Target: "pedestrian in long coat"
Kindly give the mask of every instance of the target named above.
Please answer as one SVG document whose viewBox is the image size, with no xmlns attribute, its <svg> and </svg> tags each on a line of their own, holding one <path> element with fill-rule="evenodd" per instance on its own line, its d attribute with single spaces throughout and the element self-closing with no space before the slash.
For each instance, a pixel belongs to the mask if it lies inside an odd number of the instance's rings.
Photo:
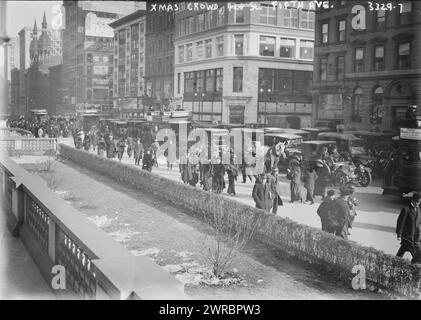
<svg viewBox="0 0 421 320">
<path fill-rule="evenodd" d="M 257 176 L 256 179 L 254 187 L 253 186 L 252 196 L 255 202 L 256 208 L 262 209 L 266 211 L 270 211 L 272 204 L 272 202 L 270 196 L 270 183 L 268 183 L 268 180 L 266 176 L 262 174 L 262 175 Z"/>
<path fill-rule="evenodd" d="M 106 151 L 106 143 L 104 137 L 101 136 L 99 139 L 99 141 L 97 147 L 97 154 L 102 157 L 104 154 L 105 149 Z"/>
<path fill-rule="evenodd" d="M 214 193 L 220 193 L 224 190 L 225 186 L 224 176 L 225 174 L 225 168 L 223 164 L 219 163 L 213 165 L 213 166 L 212 189 Z"/>
<path fill-rule="evenodd" d="M 120 138 L 120 139 L 117 144 L 118 160 L 121 161 L 122 159 L 123 153 L 124 155 L 125 145 L 126 147 L 125 142 L 123 138 Z"/>
<path fill-rule="evenodd" d="M 279 205 L 282 206 L 283 204 L 282 198 L 280 197 L 281 193 L 279 170 L 276 166 L 275 168 L 272 168 L 272 171 L 270 176 L 269 177 L 271 188 L 272 211 L 273 214 L 277 214 L 277 210 Z"/>
<path fill-rule="evenodd" d="M 210 191 L 212 188 L 212 174 L 213 176 L 212 166 L 209 162 L 208 164 L 201 164 L 200 169 L 201 167 L 201 183 L 203 187 L 203 190 L 208 191 Z"/>
<path fill-rule="evenodd" d="M 415 193 L 412 197 L 410 204 L 402 209 L 398 218 L 397 223 L 396 229 L 397 239 L 401 241 L 401 245 L 397 253 L 397 257 L 402 257 L 408 250 L 415 259 L 416 255 L 419 259 L 420 243 L 420 226 L 421 222 L 420 207 L 420 200 L 419 195 Z M 413 258 L 413 262 L 419 262 L 414 260 Z"/>
<path fill-rule="evenodd" d="M 301 170 L 299 166 L 298 165 L 294 165 L 290 170 L 290 179 L 291 177 L 290 186 L 291 198 L 290 202 L 292 203 L 295 201 L 301 201 L 302 203 L 301 188 Z"/>
<path fill-rule="evenodd" d="M 307 192 L 306 197 L 306 202 L 310 202 L 310 204 L 314 204 L 314 198 L 315 180 L 317 179 L 317 175 L 315 171 L 313 168 L 309 168 L 305 173 L 304 180 L 304 186 Z"/>
<path fill-rule="evenodd" d="M 142 141 L 141 143 L 139 139 L 136 139 L 136 141 L 134 145 L 134 153 L 135 165 L 139 165 L 140 164 L 140 160 L 142 157 L 143 150 L 143 146 Z"/>
<path fill-rule="evenodd" d="M 313 197 L 317 196 L 321 196 L 323 200 L 324 199 L 326 195 L 326 189 L 328 184 L 329 176 L 328 166 L 324 166 L 323 167 L 319 167 L 316 173 L 317 177 L 315 181 Z"/>
<path fill-rule="evenodd" d="M 235 182 L 237 179 L 238 172 L 238 168 L 235 165 L 231 164 L 229 165 L 228 165 L 226 169 L 228 177 L 228 186 L 227 193 L 231 195 L 236 195 L 235 188 Z"/>
<path fill-rule="evenodd" d="M 335 201 L 334 208 L 334 214 L 332 217 L 332 224 L 335 230 L 335 235 L 343 238 L 348 240 L 348 227 L 350 212 L 350 208 L 348 202 L 349 193 L 341 189 L 341 193 L 339 198 L 334 200 Z"/>
<path fill-rule="evenodd" d="M 133 139 L 132 137 L 128 137 L 127 140 L 127 153 L 129 158 L 131 158 L 132 152 L 133 154 L 134 144 Z"/>
<path fill-rule="evenodd" d="M 89 151 L 90 147 L 90 141 L 89 136 L 87 133 L 84 137 L 83 142 L 83 146 L 85 151 Z"/>
<path fill-rule="evenodd" d="M 331 233 L 335 233 L 335 227 L 333 226 L 332 219 L 334 212 L 335 208 L 334 205 L 335 195 L 335 191 L 330 189 L 327 193 L 327 197 L 325 199 L 320 205 L 317 210 L 317 213 L 321 220 L 321 227 L 322 231 L 325 231 Z"/>
</svg>

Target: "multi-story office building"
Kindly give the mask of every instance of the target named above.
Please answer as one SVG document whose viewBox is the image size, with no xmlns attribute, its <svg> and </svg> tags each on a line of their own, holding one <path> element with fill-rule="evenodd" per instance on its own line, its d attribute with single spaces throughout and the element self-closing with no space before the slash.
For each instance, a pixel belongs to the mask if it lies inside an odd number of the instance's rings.
<svg viewBox="0 0 421 320">
<path fill-rule="evenodd" d="M 15 113 L 18 108 L 18 99 L 16 99 L 16 95 L 18 95 L 18 91 L 17 89 L 18 83 L 15 83 L 18 79 L 16 71 L 19 66 L 19 39 L 20 38 L 16 37 L 11 39 L 8 43 L 4 43 L 1 49 L 4 55 L 5 75 L 4 83 L 6 87 L 6 93 L 7 99 L 4 101 L 7 101 L 7 105 L 8 113 Z"/>
<path fill-rule="evenodd" d="M 139 10 L 112 23 L 110 25 L 114 30 L 114 42 L 113 91 L 113 109 L 118 111 L 119 117 L 123 119 L 133 117 L 144 116 L 145 110 L 143 106 L 144 82 L 145 52 L 145 34 L 146 14 L 146 10 Z"/>
<path fill-rule="evenodd" d="M 388 1 L 391 5 L 384 6 L 382 11 L 380 6 L 370 5 L 365 1 L 336 1 L 334 7 L 327 10 L 321 10 L 316 13 L 316 33 L 314 81 L 314 123 L 344 124 L 345 128 L 367 129 L 378 128 L 384 130 L 397 129 L 399 121 L 403 118 L 409 104 L 420 104 L 421 88 L 421 40 L 419 36 L 421 29 L 421 1 Z"/>
<path fill-rule="evenodd" d="M 145 69 L 144 73 L 145 87 L 145 96 L 143 100 L 145 106 L 153 107 L 158 110 L 172 104 L 173 92 L 174 64 L 174 33 L 175 29 L 174 18 L 174 12 L 160 11 L 151 11 L 151 3 L 147 3 L 147 7 L 145 43 Z"/>
<path fill-rule="evenodd" d="M 3 43 L 4 50 L 6 50 L 6 56 L 7 61 L 5 61 L 7 65 L 7 80 L 11 80 L 11 70 L 15 68 L 19 68 L 20 51 L 19 50 L 19 38 L 17 37 L 13 37 L 15 38 L 10 39 L 10 41 L 4 44 Z"/>
<path fill-rule="evenodd" d="M 26 84 L 25 75 L 26 71 L 30 66 L 30 54 L 29 49 L 32 38 L 32 27 L 24 27 L 18 32 L 19 38 L 19 48 L 20 46 L 19 55 L 19 100 L 17 114 L 21 115 L 25 115 L 26 103 Z"/>
<path fill-rule="evenodd" d="M 112 88 L 114 31 L 109 24 L 122 17 L 144 7 L 145 3 L 130 1 L 62 1 L 65 9 L 65 28 L 63 38 L 63 63 L 64 85 L 67 90 L 65 96 L 69 109 L 83 109 L 86 105 L 107 108 L 112 108 Z"/>
<path fill-rule="evenodd" d="M 61 38 L 62 30 L 57 30 L 49 29 L 48 26 L 45 14 L 44 13 L 41 32 L 39 36 L 36 21 L 35 21 L 29 48 L 30 66 L 25 72 L 25 112 L 21 114 L 25 114 L 28 117 L 31 109 L 49 109 L 50 104 L 49 97 L 49 67 L 62 64 Z"/>
<path fill-rule="evenodd" d="M 279 6 L 275 6 L 270 2 L 258 2 L 247 5 L 235 5 L 231 3 L 218 3 L 218 7 L 208 11 L 184 10 L 176 13 L 176 26 L 175 47 L 176 53 L 174 77 L 175 88 L 174 93 L 174 102 L 187 110 L 192 110 L 192 119 L 204 121 L 217 121 L 225 123 L 264 123 L 275 126 L 290 127 L 308 126 L 311 120 L 312 100 L 311 92 L 313 64 L 313 49 L 315 14 L 305 1 L 303 8 Z"/>
</svg>

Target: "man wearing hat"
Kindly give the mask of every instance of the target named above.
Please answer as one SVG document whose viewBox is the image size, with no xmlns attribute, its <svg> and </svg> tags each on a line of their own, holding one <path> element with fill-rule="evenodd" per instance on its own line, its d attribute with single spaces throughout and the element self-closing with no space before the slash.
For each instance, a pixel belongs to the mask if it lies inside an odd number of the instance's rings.
<svg viewBox="0 0 421 320">
<path fill-rule="evenodd" d="M 330 190 L 327 192 L 327 196 L 321 204 L 317 210 L 317 213 L 321 220 L 321 225 L 322 231 L 325 231 L 330 233 L 334 233 L 336 231 L 335 230 L 332 226 L 331 219 L 332 211 L 334 208 L 335 192 L 334 190 Z"/>
<path fill-rule="evenodd" d="M 414 258 L 419 257 L 420 245 L 420 225 L 421 221 L 420 210 L 420 199 L 418 193 L 414 193 L 412 197 L 409 205 L 401 209 L 399 217 L 398 217 L 396 229 L 397 239 L 401 241 L 401 245 L 397 253 L 397 257 L 403 257 L 405 252 L 409 251 Z"/>
<path fill-rule="evenodd" d="M 277 211 L 278 205 L 282 206 L 283 202 L 280 196 L 281 194 L 281 189 L 280 182 L 281 182 L 279 174 L 279 170 L 277 167 L 273 167 L 271 171 L 271 175 L 269 177 L 270 188 L 272 204 L 272 213 L 276 215 Z"/>
</svg>

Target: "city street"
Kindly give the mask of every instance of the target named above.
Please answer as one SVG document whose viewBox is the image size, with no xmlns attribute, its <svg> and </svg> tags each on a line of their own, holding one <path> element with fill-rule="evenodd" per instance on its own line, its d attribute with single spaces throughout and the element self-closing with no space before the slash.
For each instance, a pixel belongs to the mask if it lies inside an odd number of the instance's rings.
<svg viewBox="0 0 421 320">
<path fill-rule="evenodd" d="M 383 196 L 380 186 L 380 181 L 374 180 L 373 185 L 366 188 L 356 187 L 356 197 L 360 203 L 357 209 L 358 216 L 355 219 L 354 225 L 349 238 L 363 245 L 376 248 L 392 255 L 396 254 L 399 247 L 399 243 L 396 239 L 395 228 L 398 215 L 403 204 L 399 202 L 399 199 L 395 196 L 389 195 Z M 317 228 L 321 228 L 320 220 L 316 212 L 320 201 L 320 197 L 316 198 L 316 203 L 313 205 L 297 203 L 290 204 L 289 182 L 284 176 L 282 195 L 284 206 L 278 208 L 278 215 L 289 218 L 299 223 L 311 226 Z M 233 197 L 227 194 L 225 189 L 223 195 L 249 205 L 254 206 L 254 202 L 251 196 L 254 184 L 249 181 L 242 183 L 242 177 L 238 177 L 236 184 L 236 191 L 237 195 Z M 178 165 L 174 163 L 173 170 L 167 170 L 166 159 L 163 157 L 158 160 L 159 166 L 153 168 L 152 173 L 157 174 L 173 180 L 181 181 Z M 121 162 L 134 165 L 134 160 L 125 153 Z M 59 142 L 74 146 L 71 138 L 59 139 Z M 305 189 L 302 187 L 302 194 L 305 195 Z M 409 259 L 411 255 L 407 254 L 405 257 Z M 116 157 L 112 161 L 119 161 Z M 94 152 L 91 148 L 90 152 Z"/>
</svg>

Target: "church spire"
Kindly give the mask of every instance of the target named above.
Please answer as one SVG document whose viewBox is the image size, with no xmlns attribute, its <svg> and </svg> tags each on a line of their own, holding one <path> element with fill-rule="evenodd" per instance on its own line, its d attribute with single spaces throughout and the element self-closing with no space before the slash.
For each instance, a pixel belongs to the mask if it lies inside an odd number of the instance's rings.
<svg viewBox="0 0 421 320">
<path fill-rule="evenodd" d="M 47 24 L 45 10 L 44 12 L 42 24 L 42 29 L 45 30 L 47 29 Z"/>
<path fill-rule="evenodd" d="M 36 19 L 35 19 L 33 31 L 33 34 L 36 35 L 38 30 L 37 28 Z"/>
</svg>

